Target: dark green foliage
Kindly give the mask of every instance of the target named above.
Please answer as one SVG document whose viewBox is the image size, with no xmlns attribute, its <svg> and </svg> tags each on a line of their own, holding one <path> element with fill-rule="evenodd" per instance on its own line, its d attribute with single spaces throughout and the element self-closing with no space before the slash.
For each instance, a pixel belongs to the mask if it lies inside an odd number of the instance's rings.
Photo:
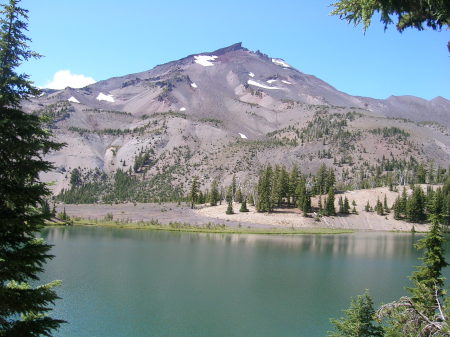
<svg viewBox="0 0 450 337">
<path fill-rule="evenodd" d="M 22 61 L 38 56 L 27 47 L 28 38 L 21 32 L 26 31 L 27 11 L 18 7 L 18 1 L 12 0 L 2 6 L 0 25 L 0 172 L 0 337 L 26 337 L 49 336 L 63 321 L 50 318 L 47 314 L 58 297 L 52 288 L 60 282 L 55 281 L 42 286 L 29 286 L 29 280 L 37 281 L 46 261 L 53 257 L 49 253 L 50 247 L 41 239 L 35 238 L 36 232 L 43 226 L 50 213 L 41 207 L 51 193 L 46 185 L 39 180 L 39 174 L 53 169 L 52 163 L 41 159 L 51 151 L 60 149 L 62 145 L 51 141 L 49 132 L 43 129 L 40 118 L 34 115 L 28 115 L 19 109 L 21 100 L 38 92 L 28 80 L 28 75 L 16 74 L 15 69 Z"/>
<path fill-rule="evenodd" d="M 401 206 L 401 201 L 400 197 L 397 197 L 396 201 L 395 201 L 393 206 L 394 214 L 394 219 L 399 220 L 400 220 L 402 215 Z"/>
<path fill-rule="evenodd" d="M 378 215 L 384 215 L 384 212 L 383 205 L 379 199 L 378 197 L 375 208 L 375 210 Z"/>
<path fill-rule="evenodd" d="M 70 178 L 70 183 L 72 187 L 76 187 L 82 184 L 82 179 L 80 171 L 78 168 L 76 168 L 72 170 Z"/>
<path fill-rule="evenodd" d="M 345 196 L 344 201 L 344 214 L 349 214 L 350 208 L 349 201 L 347 197 L 348 196 Z"/>
<path fill-rule="evenodd" d="M 243 199 L 243 197 L 242 192 L 240 188 L 238 188 L 235 195 L 235 201 L 238 203 L 242 203 Z"/>
<path fill-rule="evenodd" d="M 272 182 L 272 170 L 271 166 L 267 166 L 261 173 L 259 177 L 257 189 L 257 193 L 258 197 L 256 207 L 259 212 L 271 212 L 273 209 L 273 205 L 271 200 Z"/>
<path fill-rule="evenodd" d="M 302 208 L 303 212 L 303 216 L 307 216 L 309 212 L 311 212 L 312 207 L 311 206 L 311 198 L 309 194 L 306 194 L 303 201 L 303 206 Z"/>
<path fill-rule="evenodd" d="M 335 327 L 335 331 L 328 333 L 328 337 L 383 337 L 383 329 L 374 321 L 375 315 L 375 311 L 373 305 L 373 301 L 367 290 L 363 295 L 360 295 L 355 298 L 352 298 L 350 306 L 348 309 L 344 310 L 344 316 L 338 320 L 334 319 L 330 320 Z"/>
<path fill-rule="evenodd" d="M 192 179 L 191 184 L 189 195 L 189 199 L 191 204 L 191 209 L 193 209 L 195 204 L 198 202 L 199 192 L 199 184 L 198 179 L 195 175 Z"/>
<path fill-rule="evenodd" d="M 385 193 L 383 204 L 384 212 L 389 213 L 390 213 L 389 206 L 388 208 L 387 201 L 387 197 Z"/>
<path fill-rule="evenodd" d="M 342 201 L 342 197 L 339 198 L 339 206 L 340 208 L 339 213 L 344 214 L 350 214 L 350 206 L 349 201 L 346 195 Z"/>
<path fill-rule="evenodd" d="M 141 172 L 144 167 L 149 167 L 152 163 L 153 159 L 152 158 L 154 154 L 154 150 L 152 149 L 148 149 L 150 150 L 141 150 L 137 157 L 136 155 L 135 161 L 133 167 L 134 172 Z"/>
<path fill-rule="evenodd" d="M 223 121 L 218 119 L 212 118 L 200 118 L 199 121 L 212 124 L 217 127 L 219 127 L 223 125 Z"/>
<path fill-rule="evenodd" d="M 71 112 L 76 111 L 68 101 L 60 101 L 49 105 L 32 113 L 36 115 L 42 117 L 44 121 L 47 125 L 51 126 L 51 124 L 69 117 Z"/>
<path fill-rule="evenodd" d="M 30 50 L 27 44 L 30 40 L 24 33 L 27 29 L 28 11 L 18 6 L 19 1 L 10 0 L 8 4 L 2 4 L 0 23 L 1 28 L 0 35 L 0 107 L 5 107 L 18 108 L 22 99 L 27 98 L 32 95 L 37 95 L 39 91 L 32 84 L 29 80 L 29 76 L 25 74 L 18 74 L 15 70 L 22 62 L 31 59 L 40 57 L 40 55 Z"/>
<path fill-rule="evenodd" d="M 231 197 L 234 201 L 236 192 L 237 189 L 236 176 L 234 175 L 232 176 L 231 193 Z"/>
<path fill-rule="evenodd" d="M 300 178 L 301 179 L 298 179 L 297 185 L 295 191 L 295 198 L 297 202 L 297 205 L 299 209 L 303 210 L 305 198 L 307 193 L 304 179 Z"/>
<path fill-rule="evenodd" d="M 444 279 L 442 275 L 442 269 L 449 265 L 445 260 L 445 253 L 443 247 L 446 239 L 445 239 L 439 217 L 433 215 L 431 218 L 431 227 L 427 235 L 416 244 L 416 248 L 423 251 L 422 265 L 418 266 L 410 278 L 413 283 L 413 287 L 408 288 L 411 297 L 405 296 L 394 302 L 382 306 L 378 311 L 379 318 L 385 320 L 387 336 L 415 336 L 420 337 L 437 336 L 441 337 L 450 335 L 450 328 L 448 320 L 445 316 L 449 314 L 449 298 L 444 298 L 446 292 L 444 289 Z"/>
<path fill-rule="evenodd" d="M 289 178 L 289 182 L 288 191 L 289 189 L 288 198 L 288 206 L 295 205 L 296 205 L 296 190 L 299 179 L 299 175 L 298 168 L 294 166 L 291 171 Z"/>
<path fill-rule="evenodd" d="M 322 164 L 319 169 L 315 177 L 314 182 L 314 188 L 313 186 L 314 193 L 319 194 L 324 194 L 328 192 L 330 188 L 334 188 L 335 181 L 335 177 L 334 172 L 332 168 L 328 169 L 325 164 Z"/>
<path fill-rule="evenodd" d="M 416 177 L 415 182 L 418 184 L 425 184 L 426 182 L 427 171 L 426 170 L 423 164 L 422 163 L 418 165 L 415 176 Z"/>
<path fill-rule="evenodd" d="M 399 128 L 395 127 L 383 127 L 385 128 L 380 128 L 369 130 L 373 134 L 380 135 L 384 138 L 393 138 L 397 140 L 398 141 L 405 141 L 410 135 L 409 133 Z"/>
<path fill-rule="evenodd" d="M 335 198 L 334 191 L 332 187 L 330 187 L 328 193 L 327 198 L 325 203 L 324 214 L 324 215 L 331 216 L 336 215 L 335 207 L 334 202 L 335 204 Z"/>
<path fill-rule="evenodd" d="M 133 191 L 138 187 L 139 183 L 136 178 L 119 169 L 115 173 L 113 177 L 114 183 L 113 181 L 113 186 L 111 190 L 107 191 L 103 197 L 103 201 L 107 203 L 117 202 L 118 201 L 131 200 L 133 196 Z"/>
<path fill-rule="evenodd" d="M 245 199 L 244 199 L 241 204 L 241 206 L 239 212 L 249 212 L 248 208 L 247 207 L 247 203 Z"/>
<path fill-rule="evenodd" d="M 339 209 L 339 213 L 343 213 L 342 214 L 344 213 L 343 206 L 343 200 L 342 196 L 340 196 L 338 202 Z"/>
<path fill-rule="evenodd" d="M 365 211 L 368 212 L 372 212 L 372 208 L 368 200 L 367 203 L 365 206 Z"/>
<path fill-rule="evenodd" d="M 428 234 L 416 244 L 416 248 L 423 251 L 422 265 L 417 267 L 415 272 L 412 273 L 411 280 L 413 281 L 414 287 L 408 289 L 411 294 L 411 298 L 416 304 L 419 305 L 428 317 L 437 309 L 435 297 L 437 291 L 439 296 L 443 296 L 444 286 L 444 278 L 441 270 L 449 265 L 445 260 L 445 252 L 443 247 L 446 240 L 443 234 L 439 217 L 433 216 L 430 230 Z"/>
<path fill-rule="evenodd" d="M 217 180 L 213 180 L 213 181 L 211 184 L 211 189 L 209 197 L 209 201 L 211 206 L 216 206 L 219 200 L 220 194 L 219 196 L 218 184 Z"/>
<path fill-rule="evenodd" d="M 408 221 L 413 222 L 419 222 L 425 220 L 426 217 L 425 212 L 425 202 L 423 190 L 420 186 L 415 186 L 412 194 L 410 198 L 408 198 L 406 205 L 406 217 Z"/>
<path fill-rule="evenodd" d="M 234 214 L 233 206 L 232 201 L 232 186 L 229 186 L 229 192 L 228 190 L 226 199 L 227 201 L 227 205 L 226 214 L 229 215 Z"/>
<path fill-rule="evenodd" d="M 415 28 L 422 31 L 425 27 L 429 27 L 435 30 L 439 30 L 443 27 L 449 26 L 450 22 L 450 11 L 448 2 L 437 0 L 423 1 L 419 0 L 397 1 L 377 0 L 379 1 L 357 0 L 342 0 L 331 5 L 335 7 L 331 14 L 336 15 L 345 20 L 356 25 L 362 23 L 365 31 L 370 26 L 372 17 L 375 13 L 379 13 L 382 22 L 386 29 L 389 24 L 395 24 L 397 29 L 401 32 L 407 28 Z"/>
<path fill-rule="evenodd" d="M 228 204 L 229 203 L 233 201 L 233 186 L 232 185 L 228 186 L 228 187 L 226 191 L 225 200 L 226 200 Z"/>
</svg>

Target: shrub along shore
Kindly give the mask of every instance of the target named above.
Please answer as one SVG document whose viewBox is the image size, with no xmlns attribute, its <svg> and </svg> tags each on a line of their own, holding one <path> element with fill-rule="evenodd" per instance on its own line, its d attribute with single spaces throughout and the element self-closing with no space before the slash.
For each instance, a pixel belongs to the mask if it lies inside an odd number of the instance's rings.
<svg viewBox="0 0 450 337">
<path fill-rule="evenodd" d="M 166 224 L 162 224 L 156 220 L 141 222 L 129 222 L 117 220 L 110 220 L 86 219 L 75 217 L 65 222 L 64 221 L 48 223 L 49 226 L 63 226 L 67 225 L 86 226 L 113 227 L 117 228 L 132 229 L 158 230 L 161 231 L 184 232 L 214 233 L 237 234 L 274 234 L 281 235 L 304 234 L 346 234 L 353 233 L 353 230 L 343 229 L 321 228 L 296 228 L 290 227 L 285 229 L 281 228 L 271 228 L 237 227 L 233 227 L 222 224 L 207 223 L 202 225 L 192 225 L 187 223 L 173 222 Z"/>
</svg>

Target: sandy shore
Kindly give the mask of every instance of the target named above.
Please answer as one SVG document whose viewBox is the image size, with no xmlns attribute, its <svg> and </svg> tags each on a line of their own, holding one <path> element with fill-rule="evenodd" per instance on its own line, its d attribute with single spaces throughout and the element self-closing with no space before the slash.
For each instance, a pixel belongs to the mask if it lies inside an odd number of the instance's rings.
<svg viewBox="0 0 450 337">
<path fill-rule="evenodd" d="M 351 191 L 336 195 L 336 210 L 338 210 L 338 200 L 341 195 L 343 199 L 346 195 L 351 205 L 352 201 L 355 200 L 356 204 L 357 215 L 353 214 L 345 216 L 322 217 L 319 221 L 315 221 L 312 216 L 305 218 L 298 209 L 278 209 L 271 213 L 257 213 L 254 207 L 249 206 L 250 213 L 239 213 L 239 204 L 234 204 L 233 207 L 236 214 L 230 215 L 225 215 L 226 205 L 221 205 L 213 207 L 205 207 L 194 212 L 198 215 L 217 220 L 226 220 L 261 224 L 280 227 L 309 228 L 319 227 L 324 228 L 335 228 L 359 230 L 392 231 L 411 231 L 412 227 L 417 231 L 427 231 L 427 225 L 413 224 L 393 219 L 392 212 L 384 216 L 377 215 L 375 212 L 366 212 L 364 209 L 368 201 L 373 208 L 378 199 L 383 203 L 385 194 L 386 196 L 388 207 L 392 207 L 393 203 L 402 190 L 401 188 L 398 192 L 391 191 L 386 187 L 363 190 Z M 318 197 L 312 199 L 312 205 L 317 207 L 318 201 Z"/>
<path fill-rule="evenodd" d="M 400 192 L 391 192 L 386 188 L 375 188 L 377 189 L 351 191 L 340 195 L 349 199 L 350 203 L 355 200 L 357 204 L 356 208 L 359 214 L 344 216 L 323 217 L 317 222 L 312 216 L 305 218 L 298 209 L 278 209 L 271 213 L 257 213 L 254 207 L 249 206 L 250 213 L 238 213 L 240 205 L 234 204 L 235 215 L 225 215 L 226 207 L 225 203 L 213 207 L 205 206 L 192 210 L 188 206 L 171 203 L 163 204 L 136 204 L 130 203 L 120 204 L 58 205 L 57 210 L 62 211 L 64 207 L 68 215 L 89 219 L 104 219 L 108 213 L 112 214 L 114 220 L 121 220 L 132 222 L 157 220 L 160 224 L 167 224 L 171 222 L 188 223 L 192 225 L 221 224 L 231 227 L 256 228 L 268 229 L 273 228 L 327 228 L 361 230 L 388 231 L 411 231 L 412 227 L 417 231 L 427 231 L 426 225 L 408 223 L 404 221 L 393 220 L 393 213 L 381 217 L 374 212 L 369 213 L 363 210 L 368 200 L 373 207 L 378 199 L 383 202 L 385 194 L 390 208 Z M 317 205 L 318 197 L 312 200 L 313 205 Z M 337 202 L 339 193 L 336 197 L 336 209 L 338 209 Z"/>
</svg>

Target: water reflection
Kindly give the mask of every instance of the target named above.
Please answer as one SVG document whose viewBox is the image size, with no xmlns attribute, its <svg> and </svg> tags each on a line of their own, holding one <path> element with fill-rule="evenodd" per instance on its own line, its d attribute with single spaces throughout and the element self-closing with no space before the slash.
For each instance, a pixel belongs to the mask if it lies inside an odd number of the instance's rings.
<svg viewBox="0 0 450 337">
<path fill-rule="evenodd" d="M 404 294 L 404 288 L 419 254 L 413 247 L 420 235 L 364 232 L 336 235 L 255 235 L 186 233 L 89 227 L 48 228 L 43 234 L 47 241 L 54 244 L 53 251 L 55 258 L 47 265 L 43 280 L 63 279 L 63 286 L 59 292 L 63 300 L 56 306 L 56 316 L 71 321 L 59 331 L 58 337 L 79 336 L 157 336 L 200 337 L 323 336 L 329 328 L 329 317 L 341 316 L 341 309 L 348 306 L 349 298 L 370 288 L 376 303 L 391 301 Z"/>
<path fill-rule="evenodd" d="M 114 228 L 84 227 L 75 227 L 73 228 L 51 228 L 43 231 L 42 235 L 48 242 L 63 242 L 67 240 L 89 239 L 99 242 L 113 239 L 118 240 L 147 241 L 157 240 L 159 242 L 184 243 L 195 244 L 199 242 L 209 242 L 217 245 L 251 247 L 264 251 L 271 252 L 287 250 L 299 252 L 312 252 L 316 254 L 333 255 L 337 256 L 342 255 L 377 258 L 391 258 L 415 255 L 414 243 L 424 235 L 418 234 L 378 232 L 362 232 L 350 234 L 328 235 L 269 235 L 235 234 L 191 233 L 157 231 L 147 230 L 134 230 Z"/>
</svg>

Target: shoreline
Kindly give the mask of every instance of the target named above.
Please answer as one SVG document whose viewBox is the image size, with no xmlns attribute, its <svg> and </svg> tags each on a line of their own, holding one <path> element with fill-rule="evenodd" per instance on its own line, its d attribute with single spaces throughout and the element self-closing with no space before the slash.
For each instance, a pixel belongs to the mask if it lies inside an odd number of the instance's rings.
<svg viewBox="0 0 450 337">
<path fill-rule="evenodd" d="M 248 206 L 250 212 L 242 213 L 237 211 L 240 204 L 234 203 L 233 207 L 236 212 L 231 215 L 225 214 L 226 204 L 216 206 L 198 205 L 193 209 L 184 204 L 168 203 L 129 203 L 107 204 L 57 204 L 57 212 L 66 212 L 77 224 L 111 226 L 129 228 L 192 232 L 227 233 L 273 233 L 277 234 L 314 233 L 330 233 L 363 231 L 404 232 L 428 232 L 428 224 L 416 224 L 394 219 L 392 212 L 381 216 L 373 212 L 365 212 L 363 200 L 370 197 L 370 201 L 375 200 L 386 193 L 389 201 L 398 195 L 394 192 L 389 193 L 388 188 L 379 188 L 369 191 L 357 191 L 346 192 L 350 200 L 354 199 L 358 201 L 357 214 L 329 216 L 325 216 L 315 219 L 312 214 L 305 218 L 297 208 L 280 208 L 271 213 L 258 213 L 253 206 Z"/>
<path fill-rule="evenodd" d="M 89 227 L 104 227 L 126 229 L 149 230 L 157 231 L 178 232 L 206 233 L 221 234 L 253 234 L 276 235 L 298 235 L 311 234 L 315 235 L 332 234 L 351 234 L 356 231 L 349 229 L 337 229 L 317 227 L 318 228 L 270 228 L 242 227 L 232 227 L 224 225 L 193 225 L 182 223 L 161 224 L 157 222 L 131 223 L 127 223 L 118 221 L 113 221 L 81 219 L 75 219 L 72 225 L 55 225 L 45 226 L 49 228 L 54 227 L 80 226 Z"/>
</svg>

